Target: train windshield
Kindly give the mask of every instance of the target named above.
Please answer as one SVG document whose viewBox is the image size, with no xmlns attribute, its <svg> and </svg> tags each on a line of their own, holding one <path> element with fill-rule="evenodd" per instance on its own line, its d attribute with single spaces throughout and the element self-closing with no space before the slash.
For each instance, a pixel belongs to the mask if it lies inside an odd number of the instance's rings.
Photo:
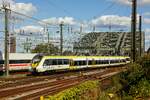
<svg viewBox="0 0 150 100">
<path fill-rule="evenodd" d="M 3 67 L 3 64 L 4 64 L 4 60 L 0 60 L 0 67 Z M 0 71 L 2 71 L 0 70 Z M 1 69 L 1 68 L 0 68 Z"/>
<path fill-rule="evenodd" d="M 39 54 L 35 56 L 34 56 L 32 60 L 32 63 L 39 63 L 41 60 L 43 56 L 44 55 Z"/>
<path fill-rule="evenodd" d="M 130 61 L 130 58 L 126 58 L 126 61 Z"/>
</svg>

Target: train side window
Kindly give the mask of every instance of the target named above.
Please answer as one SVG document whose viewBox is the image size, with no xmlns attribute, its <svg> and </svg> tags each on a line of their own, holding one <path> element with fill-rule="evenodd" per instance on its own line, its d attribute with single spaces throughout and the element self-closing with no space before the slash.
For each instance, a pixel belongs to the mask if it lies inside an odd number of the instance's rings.
<svg viewBox="0 0 150 100">
<path fill-rule="evenodd" d="M 108 64 L 110 62 L 107 60 L 103 60 L 103 64 Z"/>
<path fill-rule="evenodd" d="M 52 61 L 52 65 L 57 65 L 57 59 L 53 59 Z"/>
<path fill-rule="evenodd" d="M 99 60 L 99 64 L 102 64 L 102 62 L 103 61 Z"/>
<path fill-rule="evenodd" d="M 79 61 L 79 66 L 82 65 L 86 65 L 86 61 Z"/>
<path fill-rule="evenodd" d="M 78 61 L 78 64 L 79 66 L 82 65 L 82 61 Z"/>
<path fill-rule="evenodd" d="M 75 61 L 74 64 L 75 66 L 79 66 L 86 65 L 86 61 Z"/>
<path fill-rule="evenodd" d="M 124 60 L 123 58 L 123 62 L 126 62 L 125 58 Z"/>
<path fill-rule="evenodd" d="M 69 64 L 69 60 L 67 59 L 63 59 L 63 64 L 65 65 Z"/>
<path fill-rule="evenodd" d="M 121 58 L 120 60 L 121 64 L 123 61 Z"/>
<path fill-rule="evenodd" d="M 58 65 L 62 65 L 63 64 L 63 60 L 62 59 L 58 59 L 57 62 Z"/>
<path fill-rule="evenodd" d="M 100 61 L 96 60 L 96 64 L 100 63 L 98 62 Z"/>
<path fill-rule="evenodd" d="M 120 61 L 121 62 L 123 62 L 122 58 Z"/>
<path fill-rule="evenodd" d="M 104 64 L 104 60 L 101 60 L 101 64 Z"/>
<path fill-rule="evenodd" d="M 48 61 L 49 66 L 50 65 L 52 65 L 52 60 L 50 58 Z"/>
<path fill-rule="evenodd" d="M 43 65 L 45 66 L 49 65 L 49 60 L 45 60 Z"/>
<path fill-rule="evenodd" d="M 110 60 L 110 63 L 114 63 L 114 60 Z"/>
<path fill-rule="evenodd" d="M 110 63 L 113 63 L 113 60 L 110 60 Z"/>
<path fill-rule="evenodd" d="M 0 60 L 0 64 L 4 64 L 4 60 Z"/>
<path fill-rule="evenodd" d="M 118 63 L 118 60 L 110 60 L 110 63 Z"/>
<path fill-rule="evenodd" d="M 101 64 L 103 62 L 100 60 L 96 60 L 96 64 Z"/>
<path fill-rule="evenodd" d="M 9 63 L 12 64 L 25 63 L 30 63 L 30 60 L 10 60 Z"/>
<path fill-rule="evenodd" d="M 12 60 L 9 60 L 9 62 L 10 64 L 17 63 L 17 60 L 16 62 Z"/>
<path fill-rule="evenodd" d="M 78 61 L 74 61 L 74 65 L 77 66 L 79 65 L 79 62 Z"/>
<path fill-rule="evenodd" d="M 126 58 L 127 61 L 130 61 L 130 58 Z"/>
<path fill-rule="evenodd" d="M 22 60 L 21 63 L 30 63 L 30 60 Z"/>
<path fill-rule="evenodd" d="M 90 61 L 89 59 L 88 64 L 88 65 L 92 65 L 93 64 L 91 59 Z"/>
<path fill-rule="evenodd" d="M 101 60 L 99 60 L 99 64 L 101 64 Z"/>
<path fill-rule="evenodd" d="M 118 61 L 117 59 L 117 63 L 120 63 L 119 59 Z"/>
<path fill-rule="evenodd" d="M 85 61 L 83 61 L 83 65 L 86 65 L 88 63 Z"/>
</svg>

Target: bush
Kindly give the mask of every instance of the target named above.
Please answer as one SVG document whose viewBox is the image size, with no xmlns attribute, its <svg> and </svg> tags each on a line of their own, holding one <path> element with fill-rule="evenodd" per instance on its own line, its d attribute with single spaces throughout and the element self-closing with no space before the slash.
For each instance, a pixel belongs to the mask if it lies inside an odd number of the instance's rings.
<svg viewBox="0 0 150 100">
<path fill-rule="evenodd" d="M 139 97 L 141 98 L 145 97 L 150 96 L 150 85 L 149 81 L 150 77 L 150 55 L 147 55 L 145 56 L 140 59 L 135 63 L 130 64 L 128 68 L 128 71 L 121 73 L 118 77 L 117 79 L 116 77 L 116 81 L 114 80 L 116 83 L 117 84 L 113 86 L 116 87 L 117 92 L 118 95 L 121 96 L 121 99 L 126 100 L 133 100 L 135 97 L 135 99 Z M 119 86 L 120 90 L 118 89 L 117 89 Z M 117 83 L 118 81 L 118 85 Z"/>
<path fill-rule="evenodd" d="M 98 100 L 109 100 L 110 99 L 107 93 L 103 92 L 102 92 L 99 97 Z"/>
<path fill-rule="evenodd" d="M 137 61 L 138 64 L 142 65 L 143 68 L 150 68 L 150 54 L 146 54 L 148 55 L 145 55 L 138 60 Z"/>
<path fill-rule="evenodd" d="M 144 71 L 141 65 L 133 63 L 133 65 L 132 63 L 129 67 L 128 76 L 127 74 L 127 79 L 130 85 L 132 84 L 136 84 L 144 75 Z"/>
<path fill-rule="evenodd" d="M 137 61 L 138 64 L 142 65 L 143 68 L 145 73 L 145 77 L 150 80 L 150 54 L 148 55 L 146 55 L 142 57 L 142 58 Z"/>
<path fill-rule="evenodd" d="M 141 65 L 134 63 L 133 63 L 129 65 L 129 67 L 128 71 L 124 72 L 119 75 L 119 83 L 122 85 L 123 89 L 122 87 L 123 91 L 124 91 L 128 92 L 130 87 L 132 87 L 130 86 L 136 84 L 143 78 L 144 74 L 144 70 L 143 70 Z"/>
<path fill-rule="evenodd" d="M 126 100 L 131 100 L 132 96 L 133 95 L 129 95 L 130 90 L 134 89 L 133 85 L 134 86 L 137 85 L 142 78 L 143 80 L 143 78 L 145 74 L 145 73 L 141 65 L 135 63 L 131 63 L 133 64 L 130 64 L 128 70 L 125 72 L 123 72 L 116 76 L 112 78 L 113 88 L 113 90 L 121 99 Z"/>
<path fill-rule="evenodd" d="M 129 93 L 131 95 L 136 98 L 139 97 L 146 97 L 150 96 L 150 85 L 149 81 L 144 78 L 144 79 L 141 80 L 138 84 L 131 87 Z"/>
<path fill-rule="evenodd" d="M 99 86 L 99 82 L 97 81 L 88 81 L 72 88 L 65 90 L 53 96 L 49 96 L 45 97 L 46 99 L 51 100 L 80 100 L 81 96 L 82 95 L 87 92 L 92 90 L 93 89 L 97 88 Z M 83 99 L 83 96 L 82 97 Z"/>
</svg>

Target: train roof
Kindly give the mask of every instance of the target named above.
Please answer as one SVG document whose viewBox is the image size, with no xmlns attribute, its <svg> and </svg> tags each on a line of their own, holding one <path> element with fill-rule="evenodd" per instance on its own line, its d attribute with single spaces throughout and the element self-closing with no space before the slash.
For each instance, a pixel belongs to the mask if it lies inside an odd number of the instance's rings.
<svg viewBox="0 0 150 100">
<path fill-rule="evenodd" d="M 38 54 L 36 53 L 9 53 L 9 60 L 30 60 L 36 55 Z M 3 61 L 5 58 L 4 57 L 4 53 L 3 56 Z"/>
<path fill-rule="evenodd" d="M 121 58 L 119 59 L 123 58 L 127 58 L 127 56 L 44 56 L 46 59 L 51 58 L 64 58 L 64 59 L 68 58 L 72 59 L 70 58 L 105 58 L 103 59 L 108 58 L 108 59 L 115 58 L 113 59 L 117 58 Z"/>
</svg>

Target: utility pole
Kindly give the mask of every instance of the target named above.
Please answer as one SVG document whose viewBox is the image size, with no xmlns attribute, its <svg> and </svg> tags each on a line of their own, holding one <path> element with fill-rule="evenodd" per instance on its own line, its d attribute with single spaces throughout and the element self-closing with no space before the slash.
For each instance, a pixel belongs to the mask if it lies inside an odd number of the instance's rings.
<svg viewBox="0 0 150 100">
<path fill-rule="evenodd" d="M 110 33 L 112 29 L 111 22 L 110 20 L 109 24 L 108 28 L 109 26 L 109 31 Z"/>
<path fill-rule="evenodd" d="M 26 51 L 24 52 L 28 53 L 28 49 L 29 51 L 28 46 L 28 38 L 27 36 L 25 43 L 24 42 L 24 47 Z"/>
<path fill-rule="evenodd" d="M 6 76 L 9 76 L 9 37 L 8 24 L 8 14 L 9 10 L 6 5 L 3 5 L 3 8 L 5 12 L 5 62 L 4 63 L 6 71 Z"/>
<path fill-rule="evenodd" d="M 80 35 L 82 33 L 83 29 L 83 24 L 81 24 L 80 29 Z"/>
<path fill-rule="evenodd" d="M 142 16 L 139 16 L 139 42 L 140 40 L 139 47 L 139 53 L 141 57 L 142 55 Z"/>
<path fill-rule="evenodd" d="M 32 46 L 31 39 L 28 37 L 27 37 L 25 42 L 23 43 L 25 52 L 27 53 L 31 52 L 31 44 Z"/>
<path fill-rule="evenodd" d="M 70 32 L 70 28 L 68 24 L 68 35 Z"/>
<path fill-rule="evenodd" d="M 95 24 L 94 26 L 93 24 L 93 32 L 95 32 L 96 28 Z"/>
<path fill-rule="evenodd" d="M 48 37 L 48 54 L 50 54 L 50 42 L 49 39 L 50 41 L 49 37 L 50 38 L 48 30 L 48 28 L 46 28 L 46 30 Z"/>
<path fill-rule="evenodd" d="M 131 34 L 132 37 L 131 38 L 132 43 L 131 52 L 131 56 L 133 60 L 134 63 L 136 59 L 135 57 L 136 55 L 136 11 L 137 1 L 136 0 L 132 0 L 132 18 L 131 31 L 132 36 Z"/>
<path fill-rule="evenodd" d="M 96 30 L 96 24 L 93 23 L 93 32 L 97 31 Z M 95 15 L 93 19 L 96 19 L 96 17 Z"/>
<path fill-rule="evenodd" d="M 61 22 L 60 25 L 60 54 L 63 55 L 63 22 Z"/>
</svg>

